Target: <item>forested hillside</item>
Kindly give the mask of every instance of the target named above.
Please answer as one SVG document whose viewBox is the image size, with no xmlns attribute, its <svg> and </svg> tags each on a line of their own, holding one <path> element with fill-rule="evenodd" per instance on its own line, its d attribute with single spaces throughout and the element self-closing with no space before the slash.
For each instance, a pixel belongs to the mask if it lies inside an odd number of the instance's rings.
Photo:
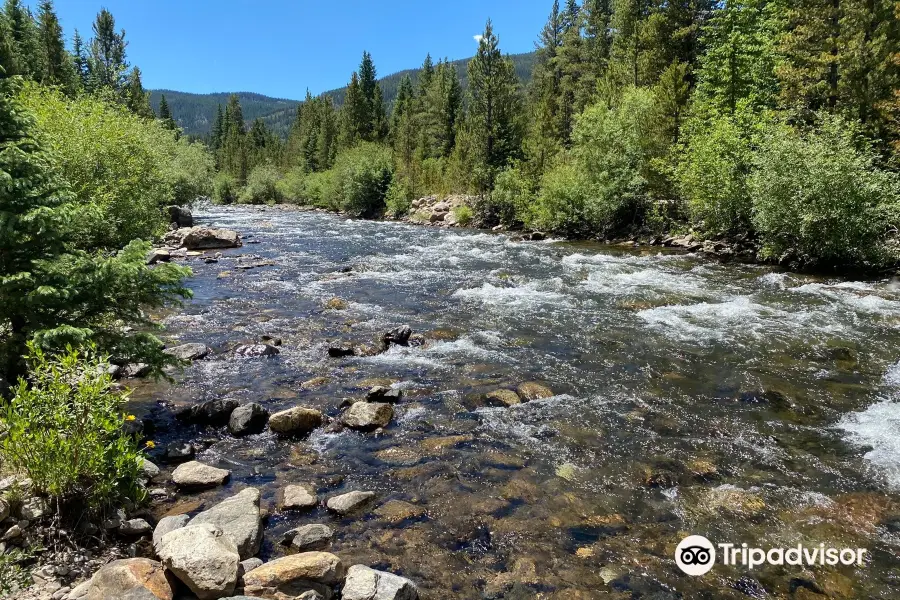
<svg viewBox="0 0 900 600">
<path fill-rule="evenodd" d="M 187 135 L 202 138 L 211 132 L 216 115 L 217 106 L 226 104 L 231 93 L 196 94 L 167 90 L 151 90 L 151 105 L 158 110 L 161 96 L 165 95 L 174 119 Z M 294 120 L 298 100 L 279 99 L 247 92 L 236 92 L 248 124 L 258 118 L 262 119 L 268 129 L 282 138 L 286 137 Z M 402 78 L 408 74 L 415 83 L 421 68 L 416 68 L 395 73 L 378 80 L 383 90 L 385 102 L 390 105 L 395 101 Z M 510 55 L 519 77 L 524 83 L 530 80 L 536 54 L 532 53 Z M 466 65 L 470 59 L 462 59 L 452 63 L 457 67 L 462 87 L 466 88 L 467 80 Z M 343 87 L 323 94 L 332 98 L 337 106 L 343 103 L 347 88 Z"/>
</svg>

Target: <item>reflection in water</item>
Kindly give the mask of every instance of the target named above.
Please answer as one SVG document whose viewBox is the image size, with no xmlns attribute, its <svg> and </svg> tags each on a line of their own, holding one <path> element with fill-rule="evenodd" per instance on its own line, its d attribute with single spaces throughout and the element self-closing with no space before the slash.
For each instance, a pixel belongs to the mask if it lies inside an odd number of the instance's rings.
<svg viewBox="0 0 900 600">
<path fill-rule="evenodd" d="M 900 580 L 896 560 L 898 523 L 898 406 L 895 402 L 900 295 L 885 282 L 840 282 L 782 273 L 760 266 L 727 265 L 655 249 L 628 251 L 589 244 L 513 242 L 507 236 L 351 220 L 319 213 L 244 207 L 208 207 L 202 220 L 241 231 L 252 244 L 225 253 L 216 265 L 192 260 L 194 300 L 167 319 L 168 333 L 176 339 L 208 343 L 216 354 L 187 368 L 176 385 L 140 384 L 135 397 L 156 429 L 156 442 L 189 439 L 204 449 L 199 458 L 235 472 L 230 487 L 200 495 L 210 502 L 246 485 L 258 486 L 269 501 L 285 483 L 311 482 L 324 494 L 361 488 L 379 492 L 376 508 L 394 498 L 425 507 L 407 517 L 386 510 L 336 522 L 335 552 L 346 560 L 397 571 L 420 582 L 430 598 L 507 598 L 686 597 L 745 598 L 762 590 L 786 598 L 799 586 L 838 596 L 890 597 Z M 340 403 L 375 384 L 400 385 L 406 394 L 384 435 L 316 432 L 307 440 L 288 442 L 266 433 L 235 440 L 222 431 L 174 425 L 168 407 L 224 396 L 263 403 L 271 412 L 301 403 L 338 416 Z M 686 533 L 765 547 L 810 542 L 869 548 L 874 562 L 863 569 L 826 567 L 803 572 L 765 566 L 750 573 L 721 565 L 705 578 L 686 578 L 671 559 L 674 548 Z M 397 348 L 370 358 L 327 359 L 328 341 L 371 343 L 380 333 L 403 322 L 429 339 L 425 347 Z M 542 382 L 556 396 L 504 409 L 484 406 L 484 393 L 530 381 Z M 334 521 L 322 511 L 306 515 L 274 514 L 267 526 L 266 554 L 278 554 L 278 533 L 302 523 Z M 282 354 L 272 359 L 235 359 L 230 349 L 265 334 L 283 338 Z M 275 266 L 237 269 L 239 255 L 273 259 Z M 348 302 L 342 311 L 324 307 L 335 296 Z M 315 387 L 300 383 L 322 377 Z"/>
</svg>

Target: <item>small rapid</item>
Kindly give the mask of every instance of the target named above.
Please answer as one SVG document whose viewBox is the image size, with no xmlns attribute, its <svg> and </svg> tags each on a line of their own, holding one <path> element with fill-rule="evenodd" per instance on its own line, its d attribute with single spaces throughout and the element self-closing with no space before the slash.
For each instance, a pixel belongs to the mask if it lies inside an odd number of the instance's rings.
<svg viewBox="0 0 900 600">
<path fill-rule="evenodd" d="M 788 594 L 796 574 L 769 567 L 750 574 L 722 566 L 712 578 L 687 578 L 677 568 L 670 554 L 685 532 L 765 546 L 802 540 L 872 548 L 872 562 L 865 568 L 815 574 L 815 586 L 835 594 L 840 580 L 867 597 L 889 598 L 897 586 L 895 521 L 900 513 L 900 290 L 890 281 L 848 281 L 785 273 L 763 266 L 721 262 L 655 248 L 630 249 L 564 241 L 525 242 L 506 235 L 350 219 L 325 213 L 275 208 L 204 206 L 201 221 L 240 231 L 246 244 L 211 262 L 191 259 L 193 300 L 165 317 L 166 335 L 174 342 L 205 342 L 215 353 L 176 375 L 174 383 L 139 383 L 133 399 L 146 421 L 155 424 L 158 448 L 175 439 L 196 441 L 204 461 L 228 466 L 235 474 L 229 488 L 199 495 L 208 502 L 247 485 L 258 486 L 268 501 L 286 483 L 310 482 L 328 491 L 375 489 L 381 503 L 395 498 L 426 507 L 426 515 L 398 521 L 378 514 L 340 521 L 334 551 L 346 559 L 389 568 L 421 582 L 424 590 L 460 598 L 593 598 L 598 592 L 630 592 L 633 598 L 747 597 L 740 589 L 748 576 L 774 596 Z M 235 440 L 222 431 L 176 424 L 171 408 L 222 396 L 261 403 L 272 411 L 300 404 L 337 416 L 341 402 L 376 384 L 399 386 L 406 395 L 394 421 L 381 435 L 318 431 L 305 440 L 286 442 L 267 432 Z M 377 355 L 332 359 L 325 352 L 330 342 L 366 344 L 401 322 L 426 337 L 424 347 L 396 347 Z M 486 406 L 485 393 L 532 381 L 548 386 L 554 396 L 506 408 Z M 264 335 L 282 337 L 281 355 L 271 359 L 235 359 L 233 347 Z M 330 518 L 323 512 L 310 515 L 274 514 L 267 525 L 268 539 L 295 525 Z M 243 270 L 241 258 L 272 260 L 272 265 Z M 283 552 L 270 542 L 264 552 Z"/>
</svg>

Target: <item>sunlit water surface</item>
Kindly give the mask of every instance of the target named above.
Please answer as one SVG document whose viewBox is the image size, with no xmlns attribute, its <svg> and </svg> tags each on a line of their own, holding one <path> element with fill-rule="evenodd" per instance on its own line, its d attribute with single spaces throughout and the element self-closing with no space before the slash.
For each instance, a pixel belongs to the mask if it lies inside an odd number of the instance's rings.
<svg viewBox="0 0 900 600">
<path fill-rule="evenodd" d="M 518 242 L 505 235 L 356 220 L 320 213 L 246 207 L 206 207 L 201 221 L 241 231 L 248 243 L 212 264 L 191 258 L 193 300 L 165 319 L 170 342 L 206 342 L 216 353 L 176 376 L 177 384 L 138 384 L 136 406 L 156 430 L 157 453 L 171 440 L 191 440 L 206 448 L 198 458 L 233 471 L 229 486 L 156 506 L 160 515 L 199 498 L 207 505 L 249 484 L 260 488 L 270 508 L 264 556 L 284 553 L 277 541 L 284 530 L 309 522 L 331 523 L 337 532 L 333 550 L 344 559 L 398 572 L 420 583 L 425 598 L 792 598 L 817 590 L 837 598 L 900 598 L 900 493 L 900 291 L 888 281 L 827 280 L 656 250 L 627 251 L 592 244 Z M 380 379 L 406 391 L 394 421 L 381 435 L 317 432 L 305 440 L 280 440 L 267 433 L 236 440 L 221 429 L 188 428 L 171 419 L 171 407 L 223 396 L 261 403 L 273 411 L 300 404 L 337 416 L 343 398 L 356 397 Z M 688 533 L 764 548 L 802 544 L 868 548 L 872 562 L 858 567 L 718 567 L 702 579 L 682 575 L 672 559 L 676 544 Z M 276 489 L 295 482 L 312 482 L 324 495 L 357 489 L 374 489 L 379 498 L 367 514 L 341 520 L 320 511 L 282 515 L 273 509 Z M 428 338 L 426 347 L 397 348 L 373 357 L 328 359 L 328 341 L 371 343 L 382 332 L 404 322 Z M 484 393 L 527 381 L 545 383 L 557 396 L 507 409 L 483 406 Z M 269 359 L 235 359 L 233 347 L 267 334 L 283 338 L 280 356 Z M 424 511 L 379 510 L 392 499 L 410 502 Z M 273 260 L 276 265 L 240 270 L 249 255 Z M 326 310 L 324 303 L 335 296 L 349 303 L 345 310 Z M 301 389 L 302 381 L 327 376 L 321 387 Z"/>
</svg>

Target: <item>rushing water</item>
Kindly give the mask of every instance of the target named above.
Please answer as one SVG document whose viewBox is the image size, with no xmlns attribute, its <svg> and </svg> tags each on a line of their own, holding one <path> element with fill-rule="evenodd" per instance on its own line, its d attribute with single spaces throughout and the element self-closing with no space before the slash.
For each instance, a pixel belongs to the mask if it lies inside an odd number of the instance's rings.
<svg viewBox="0 0 900 600">
<path fill-rule="evenodd" d="M 355 489 L 374 489 L 379 500 L 365 516 L 340 520 L 324 513 L 270 515 L 264 554 L 285 552 L 275 541 L 285 529 L 309 522 L 331 523 L 337 531 L 333 551 L 344 559 L 395 571 L 418 581 L 426 598 L 808 598 L 816 591 L 840 598 L 900 598 L 900 403 L 900 291 L 887 281 L 827 280 L 650 249 L 624 250 L 589 244 L 517 241 L 505 235 L 354 220 L 320 213 L 242 207 L 208 208 L 201 220 L 240 231 L 251 244 L 225 252 L 216 264 L 192 258 L 194 299 L 165 320 L 171 342 L 206 342 L 216 354 L 187 368 L 174 385 L 142 384 L 134 395 L 161 448 L 171 440 L 193 440 L 205 448 L 199 459 L 234 471 L 226 488 L 178 498 L 179 504 L 200 498 L 208 504 L 247 485 L 258 486 L 271 506 L 276 490 L 288 483 L 311 482 L 325 495 Z M 306 440 L 282 441 L 268 433 L 237 440 L 222 430 L 190 428 L 173 422 L 170 407 L 225 396 L 260 402 L 272 411 L 300 404 L 338 416 L 340 403 L 379 380 L 399 386 L 406 392 L 392 424 L 381 434 L 316 432 Z M 672 558 L 676 544 L 688 533 L 763 548 L 798 545 L 867 548 L 871 559 L 864 567 L 718 566 L 702 579 L 681 574 Z M 426 347 L 393 349 L 378 356 L 328 359 L 328 341 L 367 343 L 402 322 L 428 338 Z M 558 395 L 510 408 L 484 407 L 483 394 L 527 381 L 544 383 Z M 272 359 L 234 359 L 232 347 L 265 334 L 283 337 L 282 354 Z M 240 270 L 250 254 L 274 261 L 272 266 Z M 324 303 L 335 296 L 348 302 L 345 310 L 327 310 Z M 326 376 L 326 384 L 305 390 L 302 381 Z"/>
</svg>

